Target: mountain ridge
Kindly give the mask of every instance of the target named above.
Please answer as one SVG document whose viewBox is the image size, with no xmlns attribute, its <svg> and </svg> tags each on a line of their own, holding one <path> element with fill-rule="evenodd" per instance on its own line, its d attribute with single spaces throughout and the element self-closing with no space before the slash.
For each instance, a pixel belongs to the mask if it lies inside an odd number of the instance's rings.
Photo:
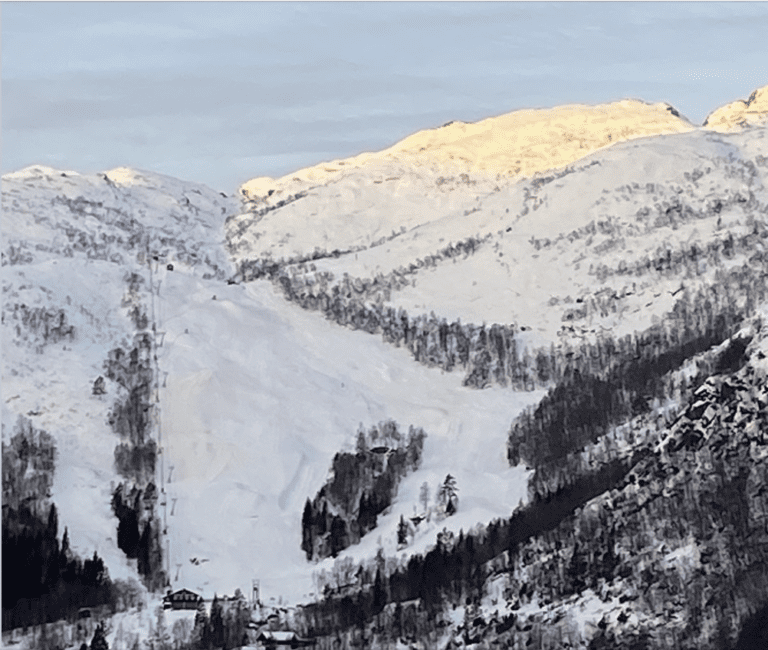
<svg viewBox="0 0 768 650">
<path fill-rule="evenodd" d="M 768 85 L 754 91 L 747 100 L 737 100 L 713 111 L 704 121 L 703 126 L 719 132 L 729 132 L 766 123 L 768 119 Z"/>
<path fill-rule="evenodd" d="M 711 589 L 718 571 L 733 570 L 715 543 L 733 546 L 753 567 L 760 550 L 726 532 L 713 540 L 700 530 L 690 501 L 657 540 L 643 522 L 645 504 L 685 490 L 670 458 L 696 474 L 702 494 L 711 495 L 705 465 L 714 457 L 739 508 L 722 526 L 742 525 L 746 511 L 762 523 L 765 455 L 755 429 L 765 416 L 766 288 L 768 249 L 768 128 L 757 124 L 726 133 L 691 125 L 663 104 L 643 105 L 651 130 L 662 124 L 675 132 L 633 137 L 601 147 L 561 167 L 536 170 L 531 177 L 504 176 L 508 157 L 485 168 L 458 150 L 493 136 L 492 126 L 456 123 L 406 139 L 398 153 L 332 169 L 269 194 L 268 184 L 234 197 L 155 173 L 121 167 L 91 175 L 35 165 L 3 176 L 3 443 L 19 428 L 47 432 L 58 453 L 50 491 L 73 548 L 84 557 L 96 550 L 114 578 L 146 577 L 125 532 L 136 523 L 168 543 L 154 558 L 174 588 L 184 586 L 211 597 L 261 580 L 263 601 L 327 648 L 334 644 L 442 648 L 497 642 L 537 648 L 567 638 L 574 647 L 596 649 L 650 634 L 653 648 L 715 648 L 718 637 L 732 644 L 739 626 L 762 604 L 747 602 L 765 576 L 733 580 L 743 593 L 717 613 L 718 628 L 694 631 L 685 621 L 701 615 L 696 589 Z M 360 432 L 382 424 L 426 432 L 420 464 L 380 495 L 361 478 L 385 466 L 388 450 L 360 443 Z M 319 496 L 337 463 L 357 500 L 344 506 L 346 519 L 366 524 L 342 544 Z M 655 575 L 660 574 L 674 599 L 677 641 L 666 643 L 660 591 L 638 597 Z M 571 106 L 547 112 L 552 143 L 583 113 Z M 453 162 L 431 168 L 413 162 L 441 146 L 441 137 L 457 143 Z M 436 494 L 449 473 L 461 497 L 454 515 L 440 510 Z M 309 564 L 307 550 L 319 539 L 336 557 Z M 709 562 L 713 568 L 689 590 L 680 582 Z M 630 543 L 618 525 L 627 519 L 644 536 Z M 597 109 L 590 112 L 602 138 L 610 129 Z M 618 116 L 639 109 L 631 100 L 615 109 Z M 730 401 L 715 412 L 717 390 Z M 282 612 L 284 603 L 313 606 Z M 305 523 L 301 507 L 315 497 Z M 152 482 L 146 459 L 157 462 Z"/>
<path fill-rule="evenodd" d="M 365 168 L 387 160 L 425 168 L 436 167 L 454 174 L 473 173 L 495 178 L 519 178 L 562 167 L 606 146 L 631 139 L 692 130 L 705 127 L 722 132 L 737 130 L 744 121 L 743 112 L 755 123 L 768 112 L 768 86 L 754 91 L 748 101 L 739 100 L 714 110 L 698 128 L 667 103 L 652 104 L 641 100 L 626 99 L 599 105 L 574 104 L 540 109 L 521 109 L 472 123 L 453 121 L 440 127 L 419 131 L 378 152 L 369 152 L 300 169 L 278 178 L 258 177 L 242 183 L 239 191 L 247 199 L 254 200 L 295 194 L 315 184 L 331 182 L 351 169 Z M 526 143 L 516 132 L 524 129 L 532 131 Z M 565 147 L 562 140 L 577 140 L 580 147 Z M 498 142 L 495 147 L 482 137 L 491 133 Z M 540 150 L 549 147 L 547 156 Z M 473 141 L 474 148 L 463 141 Z M 555 150 L 558 143 L 564 151 Z"/>
<path fill-rule="evenodd" d="M 277 179 L 266 177 L 255 178 L 241 185 L 239 192 L 248 199 L 262 199 L 266 196 L 296 193 L 314 184 L 332 182 L 351 170 L 361 170 L 385 162 L 417 168 L 435 169 L 452 174 L 470 173 L 494 179 L 523 177 L 569 164 L 589 153 L 612 143 L 634 138 L 689 130 L 695 128 L 668 104 L 650 104 L 637 100 L 624 100 L 613 103 L 593 106 L 583 105 L 566 105 L 548 109 L 524 109 L 472 123 L 454 121 L 437 128 L 420 131 L 379 152 L 367 153 L 302 169 Z"/>
</svg>

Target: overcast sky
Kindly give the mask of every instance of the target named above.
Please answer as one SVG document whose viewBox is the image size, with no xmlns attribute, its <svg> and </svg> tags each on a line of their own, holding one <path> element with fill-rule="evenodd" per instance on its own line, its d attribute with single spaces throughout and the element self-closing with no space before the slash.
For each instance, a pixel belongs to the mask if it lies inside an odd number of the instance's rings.
<svg viewBox="0 0 768 650">
<path fill-rule="evenodd" d="M 276 176 L 325 160 L 383 148 L 416 131 L 455 119 L 471 121 L 521 108 L 548 107 L 565 103 L 599 103 L 628 97 L 667 102 L 698 124 L 711 110 L 768 83 L 768 3 L 610 3 L 275 3 L 15 2 L 2 4 L 2 171 L 6 172 L 37 163 L 88 173 L 123 165 L 160 172 L 230 192 L 246 179 L 262 175 Z"/>
</svg>

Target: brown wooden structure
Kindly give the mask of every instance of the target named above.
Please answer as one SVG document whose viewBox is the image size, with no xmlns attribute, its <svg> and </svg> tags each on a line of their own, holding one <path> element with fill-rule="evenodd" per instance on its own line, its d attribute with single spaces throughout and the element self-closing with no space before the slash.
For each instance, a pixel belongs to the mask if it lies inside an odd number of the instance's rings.
<svg viewBox="0 0 768 650">
<path fill-rule="evenodd" d="M 177 610 L 195 610 L 199 608 L 204 601 L 201 596 L 187 589 L 181 589 L 175 592 L 169 591 L 163 599 L 163 608 Z"/>
</svg>

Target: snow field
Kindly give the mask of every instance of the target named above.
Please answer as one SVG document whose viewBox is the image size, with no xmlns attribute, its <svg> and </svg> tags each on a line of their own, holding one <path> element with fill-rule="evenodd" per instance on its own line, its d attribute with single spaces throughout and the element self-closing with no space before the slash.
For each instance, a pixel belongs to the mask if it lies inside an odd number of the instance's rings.
<svg viewBox="0 0 768 650">
<path fill-rule="evenodd" d="M 422 468 L 402 481 L 396 502 L 377 528 L 341 555 L 361 558 L 375 554 L 380 536 L 385 549 L 394 553 L 399 515 L 412 516 L 420 485 L 427 480 L 433 493 L 448 472 L 457 478 L 461 501 L 459 513 L 442 524 L 464 530 L 495 517 L 508 516 L 526 495 L 527 473 L 507 466 L 506 436 L 509 423 L 524 405 L 534 403 L 541 394 L 491 390 L 478 392 L 461 386 L 461 376 L 415 365 L 406 350 L 396 349 L 367 334 L 343 329 L 283 301 L 266 282 L 225 287 L 174 273 L 166 275 L 161 296 L 165 312 L 166 344 L 161 348 L 160 369 L 169 373 L 161 398 L 166 468 L 173 466 L 172 481 L 166 486 L 170 500 L 178 499 L 169 525 L 174 585 L 200 589 L 207 595 L 248 589 L 250 578 L 260 578 L 263 594 L 299 601 L 312 591 L 311 572 L 333 563 L 309 564 L 300 548 L 301 515 L 306 497 L 312 498 L 325 481 L 335 452 L 353 447 L 358 424 L 368 427 L 392 417 L 404 431 L 410 425 L 423 427 L 427 433 Z M 422 551 L 435 542 L 434 529 L 420 537 L 408 552 Z M 209 560 L 198 565 L 188 562 L 192 558 Z"/>
</svg>

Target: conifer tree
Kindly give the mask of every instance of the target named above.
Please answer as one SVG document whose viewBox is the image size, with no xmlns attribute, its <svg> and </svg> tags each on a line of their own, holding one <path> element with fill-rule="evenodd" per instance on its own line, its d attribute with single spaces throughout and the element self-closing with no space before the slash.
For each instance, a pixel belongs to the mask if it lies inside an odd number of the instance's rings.
<svg viewBox="0 0 768 650">
<path fill-rule="evenodd" d="M 346 524 L 343 518 L 337 515 L 335 515 L 332 520 L 330 534 L 331 556 L 336 557 L 347 545 L 346 541 L 347 533 L 347 529 Z"/>
<path fill-rule="evenodd" d="M 429 504 L 430 495 L 429 484 L 425 481 L 421 486 L 419 496 L 419 500 L 423 508 L 424 513 L 427 513 Z"/>
<path fill-rule="evenodd" d="M 448 474 L 443 482 L 440 486 L 438 492 L 438 500 L 441 507 L 447 516 L 450 516 L 456 512 L 458 505 L 458 490 L 455 479 L 451 474 Z"/>
<path fill-rule="evenodd" d="M 223 616 L 223 610 L 216 594 L 214 594 L 214 598 L 211 606 L 210 621 L 211 643 L 214 648 L 222 648 L 225 644 L 225 630 Z"/>
<path fill-rule="evenodd" d="M 193 632 L 192 637 L 194 645 L 201 650 L 207 650 L 211 645 L 211 635 L 210 622 L 204 607 L 205 606 L 201 604 L 195 616 Z"/>
<path fill-rule="evenodd" d="M 403 515 L 401 515 L 397 530 L 397 534 L 398 544 L 402 546 L 407 545 L 408 539 L 408 528 Z"/>
<path fill-rule="evenodd" d="M 387 602 L 387 595 L 380 567 L 376 572 L 373 590 L 373 605 L 374 613 L 380 612 L 385 606 Z"/>
<path fill-rule="evenodd" d="M 109 650 L 109 646 L 107 641 L 104 627 L 104 623 L 99 623 L 96 627 L 94 633 L 90 646 L 90 650 Z"/>
<path fill-rule="evenodd" d="M 308 560 L 312 560 L 313 548 L 313 533 L 314 521 L 312 504 L 309 498 L 307 498 L 302 517 L 302 542 L 301 547 L 306 554 Z"/>
</svg>

